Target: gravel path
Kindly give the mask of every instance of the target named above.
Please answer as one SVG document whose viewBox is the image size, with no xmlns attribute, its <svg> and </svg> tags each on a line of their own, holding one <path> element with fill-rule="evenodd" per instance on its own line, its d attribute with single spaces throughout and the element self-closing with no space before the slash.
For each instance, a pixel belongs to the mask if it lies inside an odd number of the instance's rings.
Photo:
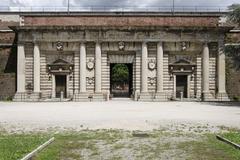
<svg viewBox="0 0 240 160">
<path fill-rule="evenodd" d="M 54 102 L 30 103 L 0 102 L 0 127 L 1 127 L 9 131 L 39 131 L 53 129 L 68 129 L 79 130 L 88 128 L 89 129 L 105 129 L 110 128 L 132 130 L 142 130 L 163 129 L 174 130 L 178 129 L 185 130 L 204 128 L 208 130 L 214 131 L 216 126 L 222 126 L 240 128 L 240 106 L 225 106 L 221 104 L 190 102 L 145 102 L 123 101 L 110 101 L 108 102 Z"/>
</svg>

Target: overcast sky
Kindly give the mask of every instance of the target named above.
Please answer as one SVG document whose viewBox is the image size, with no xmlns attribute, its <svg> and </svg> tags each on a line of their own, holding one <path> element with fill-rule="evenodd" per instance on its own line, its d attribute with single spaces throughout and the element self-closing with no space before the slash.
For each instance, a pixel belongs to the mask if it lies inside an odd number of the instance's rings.
<svg viewBox="0 0 240 160">
<path fill-rule="evenodd" d="M 138 7 L 151 6 L 171 6 L 173 0 L 69 0 L 70 1 L 70 5 L 73 6 L 134 6 Z M 1 3 L 0 6 L 67 6 L 67 0 L 0 0 Z M 240 0 L 175 0 L 175 6 L 215 6 L 213 7 L 222 6 L 228 6 L 234 3 L 240 3 Z"/>
</svg>

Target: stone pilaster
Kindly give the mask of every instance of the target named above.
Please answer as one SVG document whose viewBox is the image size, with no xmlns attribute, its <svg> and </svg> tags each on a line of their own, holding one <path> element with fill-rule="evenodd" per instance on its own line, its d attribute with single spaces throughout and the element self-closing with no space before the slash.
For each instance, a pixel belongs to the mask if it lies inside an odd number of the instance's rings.
<svg viewBox="0 0 240 160">
<path fill-rule="evenodd" d="M 209 48 L 207 43 L 206 42 L 203 46 L 202 59 L 202 88 L 203 86 L 202 91 L 202 95 L 203 101 L 208 101 L 212 99 L 212 97 L 209 90 Z"/>
<path fill-rule="evenodd" d="M 25 92 L 26 92 L 25 87 L 25 54 L 24 45 L 19 43 L 17 49 L 17 91 L 15 95 L 13 100 L 16 101 L 24 101 L 26 97 Z"/>
<path fill-rule="evenodd" d="M 166 100 L 166 96 L 163 90 L 163 44 L 164 43 L 160 42 L 158 43 L 157 44 L 157 92 L 155 96 L 155 101 L 162 101 Z"/>
<path fill-rule="evenodd" d="M 95 93 L 93 94 L 92 99 L 94 101 L 102 101 L 106 100 L 106 94 L 105 96 L 102 92 L 102 86 L 101 82 L 102 84 L 101 77 L 102 79 L 101 71 L 102 71 L 101 67 L 102 63 L 101 58 L 102 58 L 101 53 L 101 44 L 98 42 L 96 42 L 95 49 Z"/>
<path fill-rule="evenodd" d="M 218 100 L 223 101 L 229 101 L 228 95 L 227 95 L 225 86 L 226 86 L 225 80 L 226 82 L 225 69 L 225 59 L 224 46 L 224 42 L 222 41 L 221 40 L 218 44 L 218 65 L 217 63 L 218 71 L 217 69 L 218 75 L 217 73 L 218 77 L 218 83 L 217 81 L 218 87 L 218 91 L 217 96 Z"/>
<path fill-rule="evenodd" d="M 31 96 L 31 100 L 34 101 L 35 101 L 39 100 L 40 96 L 40 91 L 41 93 L 40 88 L 40 52 L 39 45 L 35 43 L 34 45 L 33 56 L 33 73 L 34 87 L 33 91 L 34 91 Z"/>
<path fill-rule="evenodd" d="M 142 43 L 142 47 L 141 64 L 141 91 L 139 100 L 142 101 L 147 101 L 152 100 L 152 99 L 148 92 L 148 52 L 147 43 L 145 42 Z"/>
<path fill-rule="evenodd" d="M 101 47 L 100 43 L 97 42 L 95 48 L 95 92 L 97 93 L 101 93 Z"/>
<path fill-rule="evenodd" d="M 39 46 L 40 45 L 36 44 L 34 46 L 34 92 L 39 93 L 40 91 L 40 53 Z"/>
<path fill-rule="evenodd" d="M 141 93 L 147 93 L 148 91 L 148 77 L 147 73 L 148 73 L 147 71 L 148 67 L 147 69 L 148 59 L 148 54 L 147 43 L 143 42 L 142 45 L 142 54 L 141 58 L 142 56 L 141 65 L 142 63 L 141 70 L 142 68 L 141 75 Z"/>
<path fill-rule="evenodd" d="M 80 43 L 80 93 L 85 93 L 86 91 L 86 47 L 84 43 Z"/>
<path fill-rule="evenodd" d="M 52 75 L 52 98 L 56 98 L 56 84 L 55 75 Z"/>
</svg>

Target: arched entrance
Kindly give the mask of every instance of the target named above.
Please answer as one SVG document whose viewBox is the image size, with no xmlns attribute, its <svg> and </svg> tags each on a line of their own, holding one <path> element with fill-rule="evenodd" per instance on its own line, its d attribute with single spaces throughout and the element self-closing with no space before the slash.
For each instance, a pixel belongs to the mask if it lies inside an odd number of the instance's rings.
<svg viewBox="0 0 240 160">
<path fill-rule="evenodd" d="M 133 67 L 132 63 L 111 63 L 110 66 L 110 92 L 113 98 L 114 97 L 131 97 L 133 84 L 132 85 L 133 79 Z"/>
</svg>

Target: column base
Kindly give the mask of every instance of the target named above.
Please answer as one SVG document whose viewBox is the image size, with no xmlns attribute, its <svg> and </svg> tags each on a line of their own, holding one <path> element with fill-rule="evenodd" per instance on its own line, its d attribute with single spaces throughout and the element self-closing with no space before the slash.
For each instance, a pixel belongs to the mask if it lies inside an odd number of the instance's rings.
<svg viewBox="0 0 240 160">
<path fill-rule="evenodd" d="M 26 92 L 16 92 L 13 98 L 13 101 L 16 102 L 24 102 L 28 97 Z"/>
<path fill-rule="evenodd" d="M 202 101 L 216 101 L 216 100 L 210 92 L 203 92 L 202 95 Z"/>
<path fill-rule="evenodd" d="M 89 93 L 85 92 L 86 93 L 78 93 L 74 94 L 73 99 L 73 101 L 80 102 L 86 102 L 90 101 L 90 98 Z"/>
<path fill-rule="evenodd" d="M 164 101 L 168 101 L 168 97 L 166 93 L 164 92 L 156 92 L 155 96 L 153 101 L 159 102 Z"/>
<path fill-rule="evenodd" d="M 148 92 L 141 92 L 139 95 L 138 101 L 153 101 L 154 97 Z"/>
<path fill-rule="evenodd" d="M 220 92 L 222 93 L 217 93 L 217 100 L 220 101 L 230 101 L 230 100 L 226 92 Z"/>
<path fill-rule="evenodd" d="M 99 93 L 94 93 L 93 92 L 91 101 L 107 101 L 108 98 L 105 96 L 107 95 L 101 92 Z"/>
<path fill-rule="evenodd" d="M 41 97 L 41 92 L 35 92 L 31 93 L 23 92 L 17 92 L 14 97 L 13 100 L 13 101 L 18 102 L 29 102 L 40 101 Z"/>
</svg>

